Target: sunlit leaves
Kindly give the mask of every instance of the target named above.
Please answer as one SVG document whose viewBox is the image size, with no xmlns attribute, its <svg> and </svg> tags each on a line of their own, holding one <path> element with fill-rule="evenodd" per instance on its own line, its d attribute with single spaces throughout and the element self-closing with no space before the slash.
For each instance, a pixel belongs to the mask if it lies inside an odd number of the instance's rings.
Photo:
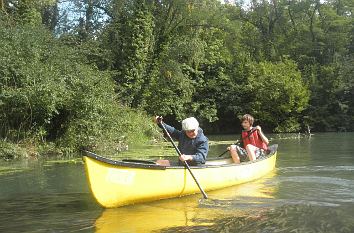
<svg viewBox="0 0 354 233">
<path fill-rule="evenodd" d="M 309 91 L 302 79 L 301 74 L 297 69 L 295 64 L 290 61 L 276 63 L 262 62 L 258 64 L 254 64 L 253 68 L 249 76 L 246 88 L 248 95 L 246 95 L 245 102 L 248 100 L 246 109 L 264 122 L 275 127 L 280 131 L 283 130 L 290 131 L 298 130 L 300 125 L 297 121 L 298 114 L 305 110 L 308 104 L 309 96 Z M 286 130 L 283 125 L 292 125 L 293 129 L 291 130 Z"/>
</svg>

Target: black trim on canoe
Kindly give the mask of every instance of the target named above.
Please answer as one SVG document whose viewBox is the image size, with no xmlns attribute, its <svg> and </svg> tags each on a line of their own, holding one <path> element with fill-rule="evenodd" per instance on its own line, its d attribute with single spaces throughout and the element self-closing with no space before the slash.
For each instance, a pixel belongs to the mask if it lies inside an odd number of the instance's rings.
<svg viewBox="0 0 354 233">
<path fill-rule="evenodd" d="M 152 161 L 146 160 L 128 159 L 124 159 L 121 161 L 114 160 L 104 157 L 98 155 L 92 152 L 86 151 L 84 151 L 87 157 L 109 164 L 117 166 L 127 167 L 138 168 L 145 168 L 153 169 L 164 170 L 167 168 L 172 168 L 174 169 L 178 168 L 180 169 L 185 167 L 183 166 L 167 166 L 169 167 L 159 165 Z M 211 168 L 219 167 L 232 166 L 240 166 L 248 164 L 257 162 L 268 158 L 272 156 L 277 152 L 278 144 L 274 144 L 274 145 L 269 146 L 269 154 L 265 156 L 254 161 L 243 162 L 239 164 L 232 163 L 228 164 L 216 165 L 209 165 L 193 166 L 189 166 L 194 169 L 196 168 L 198 169 Z M 218 158 L 220 159 L 210 160 L 211 161 L 223 160 L 226 158 Z"/>
<path fill-rule="evenodd" d="M 114 160 L 100 156 L 92 152 L 86 151 L 84 151 L 86 156 L 93 159 L 109 164 L 117 166 L 129 167 L 138 168 L 143 168 L 156 169 L 163 170 L 167 168 L 164 166 L 159 165 L 151 161 L 137 160 L 131 160 L 129 159 L 120 161 Z"/>
</svg>

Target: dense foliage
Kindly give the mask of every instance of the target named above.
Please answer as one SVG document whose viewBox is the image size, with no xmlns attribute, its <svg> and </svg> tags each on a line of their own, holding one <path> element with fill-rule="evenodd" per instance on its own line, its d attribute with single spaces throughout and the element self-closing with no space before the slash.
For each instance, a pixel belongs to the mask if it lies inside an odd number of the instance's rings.
<svg viewBox="0 0 354 233">
<path fill-rule="evenodd" d="M 126 141 L 129 137 L 133 140 L 151 135 L 151 125 L 145 115 L 162 114 L 172 121 L 177 121 L 192 115 L 198 118 L 208 132 L 235 132 L 240 127 L 237 117 L 250 112 L 266 130 L 278 132 L 295 132 L 303 130 L 308 126 L 317 131 L 345 131 L 354 130 L 354 87 L 353 74 L 354 50 L 353 5 L 351 0 L 260 1 L 223 3 L 217 0 L 68 0 L 64 1 L 54 0 L 0 0 L 0 15 L 0 79 L 0 136 L 6 141 L 20 141 L 51 142 L 70 149 L 82 147 L 109 146 Z"/>
<path fill-rule="evenodd" d="M 94 66 L 87 64 L 87 60 L 80 50 L 65 46 L 64 42 L 54 39 L 47 30 L 30 26 L 25 26 L 18 28 L 4 28 L 0 29 L 2 47 L 0 51 L 1 60 L 0 65 L 1 78 L 0 83 L 1 87 L 0 100 L 0 135 L 4 140 L 26 144 L 32 144 L 54 143 L 63 151 L 70 151 L 81 148 L 99 149 L 120 148 L 128 141 L 135 140 L 142 141 L 146 140 L 147 136 L 152 136 L 153 129 L 148 118 L 141 113 L 119 104 L 114 88 L 114 83 L 107 72 L 100 71 Z M 6 147 L 3 142 L 2 155 Z"/>
</svg>

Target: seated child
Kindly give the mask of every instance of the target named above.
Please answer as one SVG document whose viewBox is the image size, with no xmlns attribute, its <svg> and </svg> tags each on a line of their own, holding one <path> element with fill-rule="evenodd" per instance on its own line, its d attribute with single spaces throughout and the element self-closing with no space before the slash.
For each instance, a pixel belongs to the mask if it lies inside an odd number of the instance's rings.
<svg viewBox="0 0 354 233">
<path fill-rule="evenodd" d="M 248 157 L 250 161 L 254 161 L 260 156 L 264 155 L 267 153 L 269 141 L 262 131 L 260 126 L 253 127 L 254 118 L 251 115 L 247 114 L 241 118 L 241 124 L 244 130 L 242 131 L 241 138 L 242 147 L 236 145 L 232 145 L 228 147 L 233 160 L 236 163 L 240 163 L 241 159 L 243 162 Z"/>
</svg>

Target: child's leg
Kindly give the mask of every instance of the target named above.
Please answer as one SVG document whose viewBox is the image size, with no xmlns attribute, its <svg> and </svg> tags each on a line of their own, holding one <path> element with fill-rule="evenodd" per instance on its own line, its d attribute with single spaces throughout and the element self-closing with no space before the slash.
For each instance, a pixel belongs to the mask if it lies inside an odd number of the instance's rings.
<svg viewBox="0 0 354 233">
<path fill-rule="evenodd" d="M 235 163 L 239 164 L 240 163 L 240 159 L 237 153 L 236 149 L 236 145 L 231 145 L 230 148 L 230 153 L 232 158 L 234 162 Z"/>
<path fill-rule="evenodd" d="M 247 154 L 249 158 L 250 161 L 252 161 L 256 160 L 256 157 L 255 152 L 257 148 L 258 147 L 253 146 L 255 145 L 248 144 L 246 147 Z"/>
</svg>

